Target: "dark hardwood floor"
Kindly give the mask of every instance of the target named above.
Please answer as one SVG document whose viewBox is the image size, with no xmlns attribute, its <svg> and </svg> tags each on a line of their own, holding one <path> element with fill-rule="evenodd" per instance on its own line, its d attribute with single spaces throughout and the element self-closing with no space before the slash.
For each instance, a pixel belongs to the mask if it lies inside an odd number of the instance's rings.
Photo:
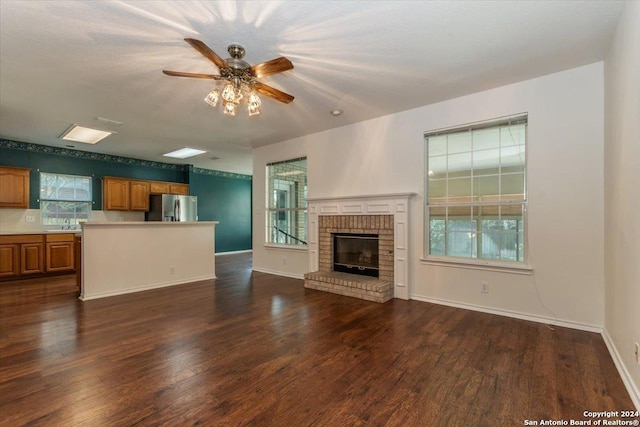
<svg viewBox="0 0 640 427">
<path fill-rule="evenodd" d="M 250 254 L 217 256 L 218 279 L 84 302 L 78 301 L 72 276 L 0 284 L 0 425 L 95 426 L 167 425 L 251 426 L 523 426 L 525 420 L 583 420 L 583 411 L 631 410 L 633 406 L 600 335 L 557 327 L 553 330 L 541 324 L 414 301 L 395 300 L 381 304 L 305 289 L 301 280 L 251 272 Z"/>
</svg>

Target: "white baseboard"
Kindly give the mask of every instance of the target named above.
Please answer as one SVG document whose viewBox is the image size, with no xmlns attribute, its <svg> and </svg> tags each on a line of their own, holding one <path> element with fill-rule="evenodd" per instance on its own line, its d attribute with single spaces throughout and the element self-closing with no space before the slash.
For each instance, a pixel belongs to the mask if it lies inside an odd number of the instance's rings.
<svg viewBox="0 0 640 427">
<path fill-rule="evenodd" d="M 287 277 L 291 278 L 304 280 L 304 275 L 299 275 L 291 273 L 284 272 L 266 269 L 258 268 L 253 267 L 252 270 L 258 272 Z"/>
<path fill-rule="evenodd" d="M 78 299 L 85 301 L 102 298 L 138 292 L 172 286 L 186 284 L 207 280 L 216 279 L 216 275 L 208 275 L 206 276 L 190 278 L 186 281 L 172 281 L 138 287 L 106 292 L 98 293 L 90 295 L 81 295 Z"/>
<path fill-rule="evenodd" d="M 640 411 L 640 391 L 631 376 L 616 347 L 607 330 L 603 328 L 602 336 L 617 369 L 630 396 L 637 410 Z"/>
<path fill-rule="evenodd" d="M 418 296 L 419 295 L 411 295 L 411 299 L 426 302 L 460 308 L 475 311 L 498 315 L 541 323 L 581 330 L 591 332 L 601 333 L 603 329 L 601 326 L 579 323 L 547 317 L 528 314 L 513 311 L 497 309 L 471 304 L 461 303 L 443 299 Z"/>
</svg>

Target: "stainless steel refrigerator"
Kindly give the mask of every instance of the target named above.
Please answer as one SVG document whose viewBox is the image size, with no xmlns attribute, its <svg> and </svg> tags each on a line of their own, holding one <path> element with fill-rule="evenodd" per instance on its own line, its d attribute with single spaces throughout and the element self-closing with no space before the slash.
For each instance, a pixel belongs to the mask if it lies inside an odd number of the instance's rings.
<svg viewBox="0 0 640 427">
<path fill-rule="evenodd" d="M 150 210 L 146 213 L 145 218 L 148 221 L 198 221 L 197 210 L 197 196 L 173 195 L 150 195 Z"/>
</svg>

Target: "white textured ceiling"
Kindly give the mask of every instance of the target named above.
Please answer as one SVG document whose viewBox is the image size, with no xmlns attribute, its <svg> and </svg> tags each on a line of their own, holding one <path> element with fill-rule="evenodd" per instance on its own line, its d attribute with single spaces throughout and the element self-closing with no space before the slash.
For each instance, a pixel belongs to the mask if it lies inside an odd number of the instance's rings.
<svg viewBox="0 0 640 427">
<path fill-rule="evenodd" d="M 57 138 L 72 123 L 118 132 L 95 146 L 73 143 L 76 149 L 165 162 L 162 153 L 187 146 L 208 150 L 207 154 L 183 161 L 200 167 L 251 174 L 251 148 L 261 146 L 602 60 L 624 3 L 613 1 L 140 1 L 0 1 L 0 138 L 59 146 L 70 144 Z M 293 62 L 295 69 L 260 80 L 295 96 L 294 102 L 287 105 L 263 97 L 262 115 L 249 118 L 243 109 L 236 117 L 228 117 L 204 103 L 203 98 L 214 85 L 213 81 L 163 76 L 161 69 L 217 74 L 217 68 L 184 41 L 185 36 L 201 40 L 225 59 L 227 45 L 237 42 L 246 48 L 245 60 L 253 65 L 283 55 Z M 126 123 L 122 127 L 101 123 L 97 116 Z M 329 112 L 334 109 L 345 110 L 343 115 L 335 118 Z"/>
</svg>

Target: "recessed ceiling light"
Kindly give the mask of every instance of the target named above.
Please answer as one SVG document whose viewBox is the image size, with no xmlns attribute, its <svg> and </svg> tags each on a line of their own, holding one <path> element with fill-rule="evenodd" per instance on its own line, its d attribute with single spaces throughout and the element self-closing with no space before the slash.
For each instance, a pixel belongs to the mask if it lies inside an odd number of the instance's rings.
<svg viewBox="0 0 640 427">
<path fill-rule="evenodd" d="M 169 153 L 163 154 L 163 156 L 175 158 L 183 159 L 196 156 L 201 154 L 206 153 L 206 151 L 185 147 L 185 148 L 174 151 Z"/>
<path fill-rule="evenodd" d="M 61 139 L 89 144 L 95 144 L 115 132 L 98 130 L 77 125 L 74 124 L 66 130 L 63 134 L 58 137 Z"/>
<path fill-rule="evenodd" d="M 331 114 L 334 116 L 338 116 L 342 114 L 343 112 L 344 111 L 337 109 L 335 109 L 331 111 Z"/>
</svg>

